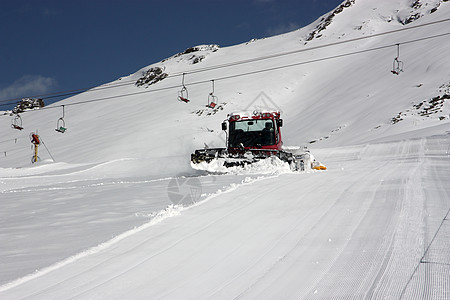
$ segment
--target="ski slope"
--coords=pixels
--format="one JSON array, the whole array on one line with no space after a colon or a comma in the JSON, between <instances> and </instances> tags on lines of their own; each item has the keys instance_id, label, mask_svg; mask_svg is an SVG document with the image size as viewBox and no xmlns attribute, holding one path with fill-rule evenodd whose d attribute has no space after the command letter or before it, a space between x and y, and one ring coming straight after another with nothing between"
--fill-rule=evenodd
<instances>
[{"instance_id":1,"label":"ski slope","mask_svg":"<svg viewBox=\"0 0 450 300\"><path fill-rule=\"evenodd\" d=\"M447 135L428 138L340 149L328 153L330 171L298 174L286 173L248 179L221 192L214 193L195 205L184 209L172 209L146 224L93 249L10 284L2 294L5 299L61 299L68 298L81 299L104 298L112 299L135 298L179 299L282 298L372 298L415 299L419 298L446 299L450 295L449 272L448 239L450 232L448 221L450 167ZM210 176L200 178L201 182L213 181Z\"/></svg>"},{"instance_id":2,"label":"ski slope","mask_svg":"<svg viewBox=\"0 0 450 300\"><path fill-rule=\"evenodd\" d=\"M423 0L418 5L406 0L385 1L355 0L302 29L282 35L225 48L202 46L199 51L174 56L105 85L38 110L21 114L24 131L10 129L11 116L1 115L0 166L0 299L206 299L330 299L450 299L449 213L450 205L450 108L445 96L450 94L448 22L438 23L449 15L450 5L447 1ZM189 164L189 154L197 148L223 146L225 137L219 125L230 112L257 109L280 110L284 119L283 136L286 145L307 146L329 170L294 173L283 167L260 166L226 175L209 175L193 170ZM133 85L148 69L161 67L169 77L147 87ZM37 130L46 145L39 148L40 163L30 164L32 151L28 135ZM390 73L398 42L405 71L397 76ZM221 109L212 110L205 107L212 79ZM175 100L181 85L181 73L185 73L185 82L191 102L186 104ZM62 104L65 108L66 134L55 133L56 120L62 115ZM325 18L333 15L331 22L322 30ZM417 17L411 23L403 25L410 15Z\"/></svg>"}]
</instances>

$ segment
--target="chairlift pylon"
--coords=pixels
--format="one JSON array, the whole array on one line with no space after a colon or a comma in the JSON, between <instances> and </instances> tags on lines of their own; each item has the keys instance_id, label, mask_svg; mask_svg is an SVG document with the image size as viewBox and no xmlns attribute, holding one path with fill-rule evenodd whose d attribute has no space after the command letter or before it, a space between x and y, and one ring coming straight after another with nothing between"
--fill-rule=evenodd
<instances>
[{"instance_id":1,"label":"chairlift pylon","mask_svg":"<svg viewBox=\"0 0 450 300\"><path fill-rule=\"evenodd\" d=\"M397 46L397 55L394 59L393 64L393 68L391 71L393 74L398 75L401 73L399 72L403 72L403 67L404 63L401 61L399 59L400 44L396 44Z\"/></svg>"},{"instance_id":2,"label":"chairlift pylon","mask_svg":"<svg viewBox=\"0 0 450 300\"><path fill-rule=\"evenodd\" d=\"M214 95L214 80L210 80L212 81L212 91L208 96L208 102L207 107L211 108L215 108L217 104L218 100L218 97Z\"/></svg>"},{"instance_id":3,"label":"chairlift pylon","mask_svg":"<svg viewBox=\"0 0 450 300\"><path fill-rule=\"evenodd\" d=\"M183 72L182 77L182 88L178 93L178 100L186 103L190 102L189 98L188 97L188 91L184 83L185 72L184 74Z\"/></svg>"},{"instance_id":4,"label":"chairlift pylon","mask_svg":"<svg viewBox=\"0 0 450 300\"><path fill-rule=\"evenodd\" d=\"M58 132L63 133L67 130L66 126L65 125L65 119L64 121L65 114L64 105L62 105L63 113L62 117L57 120L57 125L55 130Z\"/></svg>"},{"instance_id":5,"label":"chairlift pylon","mask_svg":"<svg viewBox=\"0 0 450 300\"><path fill-rule=\"evenodd\" d=\"M17 115L12 119L11 126L13 129L22 130L24 129L22 125L22 119L19 114L15 114Z\"/></svg>"}]
</instances>

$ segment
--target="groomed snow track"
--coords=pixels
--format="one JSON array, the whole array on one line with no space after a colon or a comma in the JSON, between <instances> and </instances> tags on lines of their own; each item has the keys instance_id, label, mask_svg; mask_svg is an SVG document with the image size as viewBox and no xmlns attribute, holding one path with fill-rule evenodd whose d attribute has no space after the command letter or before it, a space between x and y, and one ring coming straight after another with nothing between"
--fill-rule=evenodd
<instances>
[{"instance_id":1,"label":"groomed snow track","mask_svg":"<svg viewBox=\"0 0 450 300\"><path fill-rule=\"evenodd\" d=\"M131 292L134 299L408 299L450 299L450 258L448 247L450 232L449 214L450 202L450 171L449 134L426 138L350 147L324 149L317 153L329 168L327 172L290 173L253 179L222 192L215 193L204 201L185 210L175 217L165 219L136 232L105 248L48 272L0 288L0 299L126 299Z\"/></svg>"}]
</instances>

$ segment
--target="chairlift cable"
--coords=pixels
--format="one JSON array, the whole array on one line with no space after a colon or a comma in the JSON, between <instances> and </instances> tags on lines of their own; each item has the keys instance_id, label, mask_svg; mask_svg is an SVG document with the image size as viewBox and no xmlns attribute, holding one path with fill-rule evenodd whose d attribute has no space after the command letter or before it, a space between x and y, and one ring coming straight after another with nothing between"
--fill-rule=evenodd
<instances>
[{"instance_id":1,"label":"chairlift cable","mask_svg":"<svg viewBox=\"0 0 450 300\"><path fill-rule=\"evenodd\" d=\"M203 72L212 70L244 64L288 55L330 47L338 45L381 36L423 27L437 24L450 21L450 18L448 18L426 23L407 27L362 37L346 40L336 42L303 49L279 53L266 56L257 57L250 59L233 62L209 67L202 68L188 72L176 73L171 75L171 77L180 76L184 74L190 74ZM104 84L103 86L69 90L47 94L36 95L27 98L47 98L45 99L60 97L70 96L78 94L82 92L89 92L112 88L121 87L121 86L135 84L135 80L123 81L125 82ZM22 98L13 98L11 99L0 100L0 106L13 105L17 103L3 103L5 102L20 101Z\"/></svg>"},{"instance_id":2,"label":"chairlift cable","mask_svg":"<svg viewBox=\"0 0 450 300\"><path fill-rule=\"evenodd\" d=\"M118 83L107 83L100 86L91 86L91 87L75 89L62 91L46 94L35 95L27 97L19 98L15 98L0 100L0 103L13 101L17 101L12 103L0 104L2 106L16 104L16 102L21 100L24 98L43 98L48 99L52 98L70 96L78 94L82 92L93 92L101 90L129 85L132 83L135 83L135 80L131 80Z\"/></svg>"},{"instance_id":3,"label":"chairlift cable","mask_svg":"<svg viewBox=\"0 0 450 300\"><path fill-rule=\"evenodd\" d=\"M319 58L311 60L298 62L290 64L263 69L226 76L216 78L215 81L225 80L245 76L271 71L292 67L307 64L345 57L384 49L394 47L398 44L408 44L446 36L450 35L450 32L435 35L401 42L399 43L381 46L335 55ZM99 98L96 98L82 101L63 104L66 106L70 106L84 104L120 98L131 96L162 91L178 88L181 86L179 85L173 85L159 88L131 93L117 95ZM195 85L204 84L212 80L202 80L188 84L192 86ZM55 105L41 108L38 111L60 107L63 105ZM178 76L176 75L171 75L171 77ZM31 112L29 111L25 111L22 113ZM182 74L190 74L186 72Z\"/></svg>"},{"instance_id":4,"label":"chairlift cable","mask_svg":"<svg viewBox=\"0 0 450 300\"><path fill-rule=\"evenodd\" d=\"M360 37L352 39L340 41L332 43L311 47L304 49L295 50L282 53L275 54L238 61L225 64L208 67L202 68L189 72L191 74L203 72L212 70L244 64L283 56L305 52L319 49L343 44L362 40L381 36L408 30L415 29L421 27L438 24L439 23L450 21L450 18L437 21L398 29L394 30L371 35L367 36ZM179 74L175 74L171 76L179 76Z\"/></svg>"}]
</instances>

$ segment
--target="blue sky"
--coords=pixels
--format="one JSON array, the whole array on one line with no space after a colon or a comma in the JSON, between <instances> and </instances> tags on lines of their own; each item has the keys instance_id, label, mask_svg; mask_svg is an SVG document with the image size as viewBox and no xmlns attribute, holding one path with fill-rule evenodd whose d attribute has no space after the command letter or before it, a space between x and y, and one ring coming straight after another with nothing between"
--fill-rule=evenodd
<instances>
[{"instance_id":1,"label":"blue sky","mask_svg":"<svg viewBox=\"0 0 450 300\"><path fill-rule=\"evenodd\" d=\"M170 0L150 1L130 0L126 1L82 0L73 1L65 0L0 0L0 105L4 100L96 86L133 73L139 69L196 45L203 44L218 44L223 47L241 43L257 38L271 36L303 27L339 5L344 0L208 0L176 1Z\"/></svg>"}]
</instances>

